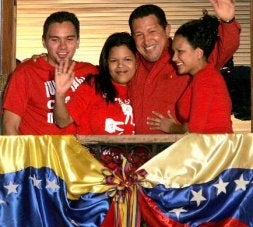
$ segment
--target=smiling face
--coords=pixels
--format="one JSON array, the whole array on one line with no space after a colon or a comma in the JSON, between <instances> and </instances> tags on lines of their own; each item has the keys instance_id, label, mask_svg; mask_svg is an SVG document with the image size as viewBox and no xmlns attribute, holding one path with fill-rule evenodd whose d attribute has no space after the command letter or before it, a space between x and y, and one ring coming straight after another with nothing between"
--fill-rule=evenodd
<instances>
[{"instance_id":1,"label":"smiling face","mask_svg":"<svg viewBox=\"0 0 253 227\"><path fill-rule=\"evenodd\" d=\"M199 48L194 49L190 44L186 38L180 35L176 35L173 40L172 47L174 54L172 59L175 63L177 67L179 75L180 74L186 74L188 73L192 75L196 74L196 73L204 67L207 63L204 56L203 55L203 51Z\"/></svg>"},{"instance_id":2,"label":"smiling face","mask_svg":"<svg viewBox=\"0 0 253 227\"><path fill-rule=\"evenodd\" d=\"M44 48L46 48L48 52L48 62L52 65L59 64L60 61L68 59L72 59L74 55L76 50L79 46L79 39L77 38L77 34L74 25L70 22L64 22L60 23L56 22L57 23L53 23L49 26L48 31L45 38L43 40L42 39Z\"/></svg>"},{"instance_id":3,"label":"smiling face","mask_svg":"<svg viewBox=\"0 0 253 227\"><path fill-rule=\"evenodd\" d=\"M123 85L127 85L134 75L136 70L136 59L134 54L126 45L122 45L120 46L116 46L110 49L108 60L109 72L113 81Z\"/></svg>"},{"instance_id":4,"label":"smiling face","mask_svg":"<svg viewBox=\"0 0 253 227\"><path fill-rule=\"evenodd\" d=\"M137 49L142 56L148 61L151 62L155 62L159 59L162 54L163 50L167 47L168 43L168 39L170 31L170 27L168 24L165 30L158 22L158 18L157 20L156 16L151 14L147 16L138 18L133 21L132 26L132 31L133 35L136 45Z\"/></svg>"}]
</instances>

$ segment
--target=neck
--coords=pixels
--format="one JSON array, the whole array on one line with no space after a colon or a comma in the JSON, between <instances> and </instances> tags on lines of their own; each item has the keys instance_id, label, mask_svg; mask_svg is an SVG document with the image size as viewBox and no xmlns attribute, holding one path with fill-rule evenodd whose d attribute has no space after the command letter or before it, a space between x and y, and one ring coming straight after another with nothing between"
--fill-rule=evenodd
<instances>
[{"instance_id":1,"label":"neck","mask_svg":"<svg viewBox=\"0 0 253 227\"><path fill-rule=\"evenodd\" d=\"M206 60L205 60L198 62L198 63L195 68L190 71L189 74L191 74L193 76L199 72L201 70L206 67L207 63L208 64Z\"/></svg>"}]
</instances>

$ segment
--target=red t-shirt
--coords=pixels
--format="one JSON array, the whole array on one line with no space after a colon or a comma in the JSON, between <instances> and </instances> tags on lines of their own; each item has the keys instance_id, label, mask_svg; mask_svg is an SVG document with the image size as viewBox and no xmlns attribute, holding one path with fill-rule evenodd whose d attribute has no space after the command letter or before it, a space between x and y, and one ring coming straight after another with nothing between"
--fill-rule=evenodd
<instances>
[{"instance_id":1,"label":"red t-shirt","mask_svg":"<svg viewBox=\"0 0 253 227\"><path fill-rule=\"evenodd\" d=\"M130 83L129 95L134 111L136 126L136 134L160 134L164 132L157 130L150 130L147 124L147 117L153 116L152 111L159 112L166 116L169 109L175 115L175 104L182 95L190 81L190 77L187 75L178 75L176 69L171 60L172 56L171 49L171 44L163 53L159 60L155 63L151 63L144 60L142 56L137 55L138 64L138 68L135 76ZM217 69L218 69L230 59L239 46L240 34L240 25L235 21L229 24L223 23L219 26L219 38L209 59L209 62L213 63Z\"/></svg>"},{"instance_id":2,"label":"red t-shirt","mask_svg":"<svg viewBox=\"0 0 253 227\"><path fill-rule=\"evenodd\" d=\"M35 63L32 59L18 65L11 77L6 90L3 104L3 108L8 110L18 115L22 118L19 128L20 134L26 135L61 134L71 134L76 133L76 128L72 125L63 129L59 128L53 121L53 114L55 90L54 73L54 67L52 66L41 57ZM97 68L89 63L77 62L75 66L75 79L67 94L69 100L74 95L80 84L84 81L84 77L89 73L97 73Z\"/></svg>"},{"instance_id":3,"label":"red t-shirt","mask_svg":"<svg viewBox=\"0 0 253 227\"><path fill-rule=\"evenodd\" d=\"M192 81L183 95L180 99L177 104L178 116L178 120L182 123L188 123L188 131L196 133L232 133L232 125L231 116L232 106L228 90L225 82L221 74L215 69L213 65L209 64L205 68L201 70L194 76Z\"/></svg>"},{"instance_id":4,"label":"red t-shirt","mask_svg":"<svg viewBox=\"0 0 253 227\"><path fill-rule=\"evenodd\" d=\"M87 135L92 134L102 135L106 134L110 135L131 134L135 134L135 125L133 115L133 110L128 97L128 92L127 87L116 83L113 83L118 93L117 97L115 98L115 102L111 103L107 103L105 98L99 94L97 94L93 85L89 85L84 83L78 91L78 95L76 96L67 103L67 107L69 112L77 126L77 134Z\"/></svg>"}]
</instances>

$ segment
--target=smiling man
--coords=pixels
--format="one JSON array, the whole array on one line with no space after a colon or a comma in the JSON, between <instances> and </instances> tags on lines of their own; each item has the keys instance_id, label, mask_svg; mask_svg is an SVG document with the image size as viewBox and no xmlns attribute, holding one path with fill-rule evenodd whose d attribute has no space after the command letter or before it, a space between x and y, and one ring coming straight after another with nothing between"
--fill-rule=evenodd
<instances>
[{"instance_id":1,"label":"smiling man","mask_svg":"<svg viewBox=\"0 0 253 227\"><path fill-rule=\"evenodd\" d=\"M76 50L79 46L79 39L80 27L78 18L72 13L63 11L51 14L44 23L42 39L43 46L47 49L47 56L40 57L35 61L31 59L18 65L11 77L6 89L3 105L3 133L9 135L33 135L54 134L58 135L63 134L72 134L76 132L76 127L72 124L63 129L58 127L54 122L53 116L55 93L55 68L61 61L72 60ZM75 93L87 74L97 72L97 68L90 63L76 62L74 70L75 76L71 88L67 91L66 99L69 100Z\"/></svg>"}]
</instances>

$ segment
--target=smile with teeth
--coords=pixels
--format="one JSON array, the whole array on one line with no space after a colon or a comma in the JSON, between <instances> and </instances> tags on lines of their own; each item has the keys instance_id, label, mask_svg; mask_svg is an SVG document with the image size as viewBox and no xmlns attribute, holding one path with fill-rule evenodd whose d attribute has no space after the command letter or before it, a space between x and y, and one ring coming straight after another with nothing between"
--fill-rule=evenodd
<instances>
[{"instance_id":1,"label":"smile with teeth","mask_svg":"<svg viewBox=\"0 0 253 227\"><path fill-rule=\"evenodd\" d=\"M58 56L61 58L63 58L67 56L67 53L65 52L63 53L58 53Z\"/></svg>"},{"instance_id":2,"label":"smile with teeth","mask_svg":"<svg viewBox=\"0 0 253 227\"><path fill-rule=\"evenodd\" d=\"M183 64L182 62L175 63L177 64L175 65L179 66Z\"/></svg>"},{"instance_id":3,"label":"smile with teeth","mask_svg":"<svg viewBox=\"0 0 253 227\"><path fill-rule=\"evenodd\" d=\"M146 51L150 51L150 50L154 49L154 45L150 45L152 46L146 46L145 49Z\"/></svg>"}]
</instances>

